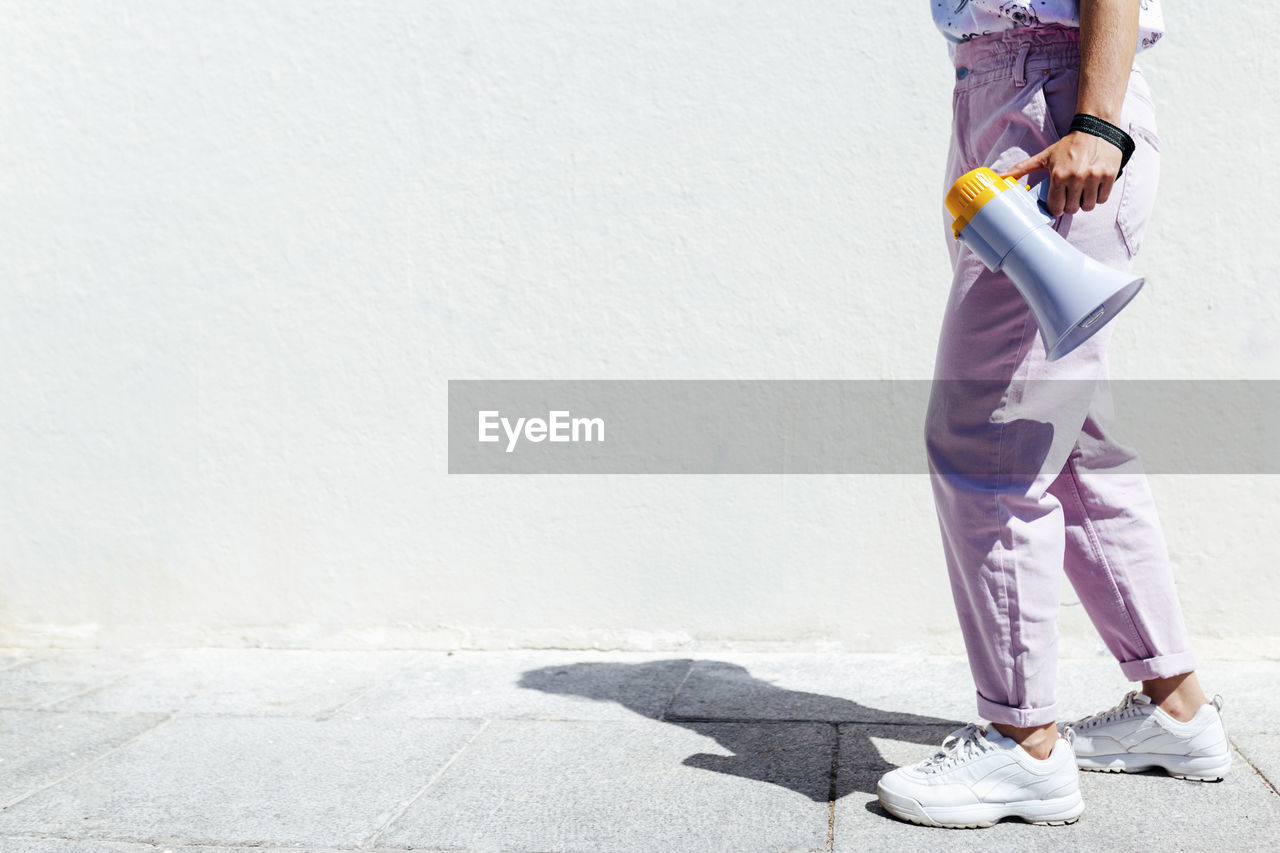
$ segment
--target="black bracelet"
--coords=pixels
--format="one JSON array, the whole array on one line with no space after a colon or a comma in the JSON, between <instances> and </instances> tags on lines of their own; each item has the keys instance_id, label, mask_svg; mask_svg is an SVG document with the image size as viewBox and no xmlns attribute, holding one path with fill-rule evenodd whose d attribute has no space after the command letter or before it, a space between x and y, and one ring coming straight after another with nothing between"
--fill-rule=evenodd
<instances>
[{"instance_id":1,"label":"black bracelet","mask_svg":"<svg viewBox=\"0 0 1280 853\"><path fill-rule=\"evenodd\" d=\"M1073 117L1069 130L1087 133L1101 138L1117 146L1122 152L1121 164L1116 176L1118 180L1135 149L1135 144L1132 138L1122 129L1106 121L1087 114L1077 114Z\"/></svg>"}]
</instances>

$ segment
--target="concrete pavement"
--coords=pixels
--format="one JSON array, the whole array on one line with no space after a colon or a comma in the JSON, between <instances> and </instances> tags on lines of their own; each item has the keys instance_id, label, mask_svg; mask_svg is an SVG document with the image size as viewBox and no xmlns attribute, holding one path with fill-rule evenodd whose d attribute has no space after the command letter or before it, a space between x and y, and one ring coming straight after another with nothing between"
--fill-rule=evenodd
<instances>
[{"instance_id":1,"label":"concrete pavement","mask_svg":"<svg viewBox=\"0 0 1280 853\"><path fill-rule=\"evenodd\" d=\"M1202 662L1201 682L1225 698L1224 714L1237 752L1234 770L1222 784L1191 783L1158 774L1082 774L1085 815L1070 827L1038 827L1010 821L985 830L941 830L905 824L885 814L874 798L875 782L890 767L919 760L975 714L967 666L962 658L796 652L358 651L288 649L157 648L125 650L0 649L0 850L40 853L261 850L640 851L647 853L786 851L1089 849L1129 848L1159 839L1164 849L1265 850L1280 847L1280 711L1280 662ZM1112 706L1129 687L1109 658L1062 660L1059 692L1067 718Z\"/></svg>"}]
</instances>

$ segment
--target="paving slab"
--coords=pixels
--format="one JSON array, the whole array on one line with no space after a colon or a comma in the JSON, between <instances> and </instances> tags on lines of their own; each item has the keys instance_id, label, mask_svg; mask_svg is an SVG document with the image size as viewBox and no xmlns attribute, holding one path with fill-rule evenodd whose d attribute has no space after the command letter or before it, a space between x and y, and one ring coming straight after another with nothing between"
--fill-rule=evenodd
<instances>
[{"instance_id":1,"label":"paving slab","mask_svg":"<svg viewBox=\"0 0 1280 853\"><path fill-rule=\"evenodd\" d=\"M121 846L97 841L52 839L15 838L0 838L0 853L121 853ZM157 853L157 847L148 845L145 849Z\"/></svg>"},{"instance_id":2,"label":"paving slab","mask_svg":"<svg viewBox=\"0 0 1280 853\"><path fill-rule=\"evenodd\" d=\"M0 853L263 853L266 849L274 853L352 853L351 848L332 848L309 845L304 847L220 846L176 844L161 845L104 840L75 840L51 838L15 837L6 838L0 837ZM360 853L391 853L377 848L360 848Z\"/></svg>"},{"instance_id":3,"label":"paving slab","mask_svg":"<svg viewBox=\"0 0 1280 853\"><path fill-rule=\"evenodd\" d=\"M834 853L868 850L929 849L968 851L1043 849L1054 850L1113 849L1159 838L1161 850L1272 850L1280 828L1280 799L1241 758L1223 783L1198 783L1175 779L1162 773L1122 774L1081 773L1081 788L1087 809L1077 823L1061 827L1041 827L1010 819L987 829L953 830L917 826L896 819L883 810L874 794L876 780L889 768L917 761L934 751L921 743L939 743L946 732L936 728L841 725L834 842Z\"/></svg>"},{"instance_id":4,"label":"paving slab","mask_svg":"<svg viewBox=\"0 0 1280 853\"><path fill-rule=\"evenodd\" d=\"M484 724L477 720L352 720L235 716L190 716L171 719L85 769L0 811L0 837L23 835L183 844L352 846L361 843L398 814Z\"/></svg>"},{"instance_id":5,"label":"paving slab","mask_svg":"<svg viewBox=\"0 0 1280 853\"><path fill-rule=\"evenodd\" d=\"M1274 790L1280 790L1280 735L1270 734L1238 733L1232 730L1229 735L1239 752L1269 784ZM1277 827L1277 836L1280 840L1280 827ZM1280 847L1279 840L1276 847Z\"/></svg>"},{"instance_id":6,"label":"paving slab","mask_svg":"<svg viewBox=\"0 0 1280 853\"><path fill-rule=\"evenodd\" d=\"M165 654L157 650L109 650L77 649L73 650L41 650L12 658L12 665L0 669L0 708L32 709L48 707L112 682ZM124 708L128 711L139 710L134 708Z\"/></svg>"},{"instance_id":7,"label":"paving slab","mask_svg":"<svg viewBox=\"0 0 1280 853\"><path fill-rule=\"evenodd\" d=\"M55 713L15 710L0 710L0 806L10 803L73 772L164 720L163 714L117 714Z\"/></svg>"},{"instance_id":8,"label":"paving slab","mask_svg":"<svg viewBox=\"0 0 1280 853\"><path fill-rule=\"evenodd\" d=\"M416 651L366 651L200 648L175 650L142 664L124 677L105 686L57 703L51 707L71 710L180 712L187 714L312 715L327 713L354 699L422 655Z\"/></svg>"},{"instance_id":9,"label":"paving slab","mask_svg":"<svg viewBox=\"0 0 1280 853\"><path fill-rule=\"evenodd\" d=\"M340 711L343 715L417 717L547 718L588 720L658 717L666 708L693 662L687 658L662 654L552 650L540 651L514 651L439 653L424 656Z\"/></svg>"},{"instance_id":10,"label":"paving slab","mask_svg":"<svg viewBox=\"0 0 1280 853\"><path fill-rule=\"evenodd\" d=\"M352 853L350 848L303 847L221 846L170 844L161 845L103 840L74 840L51 838L15 837L6 838L0 837L0 853L263 853L264 849L276 853ZM361 853L380 853L376 848L361 848Z\"/></svg>"},{"instance_id":11,"label":"paving slab","mask_svg":"<svg viewBox=\"0 0 1280 853\"><path fill-rule=\"evenodd\" d=\"M0 650L0 671L24 664L32 659L35 655L35 651L30 649L18 648L5 648Z\"/></svg>"},{"instance_id":12,"label":"paving slab","mask_svg":"<svg viewBox=\"0 0 1280 853\"><path fill-rule=\"evenodd\" d=\"M835 735L834 727L820 723L708 723L686 726L638 718L627 721L495 720L425 793L375 840L379 845L486 850L699 853L724 850L739 853L821 850L828 829L828 799Z\"/></svg>"}]
</instances>

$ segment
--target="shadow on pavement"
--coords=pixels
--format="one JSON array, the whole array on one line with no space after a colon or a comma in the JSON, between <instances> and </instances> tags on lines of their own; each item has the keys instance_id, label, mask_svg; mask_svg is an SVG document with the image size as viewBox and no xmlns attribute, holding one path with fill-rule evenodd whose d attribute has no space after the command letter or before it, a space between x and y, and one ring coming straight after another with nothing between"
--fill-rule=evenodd
<instances>
[{"instance_id":1,"label":"shadow on pavement","mask_svg":"<svg viewBox=\"0 0 1280 853\"><path fill-rule=\"evenodd\" d=\"M882 738L921 744L919 759L933 753L947 734L964 724L958 721L877 709L843 698L787 689L754 677L741 665L711 660L676 659L638 663L588 662L546 667L525 672L518 683L523 688L617 703L641 715L677 725L714 739L732 754L697 753L682 760L684 765L783 786L823 803L856 791L874 793L877 779L895 766L885 761L871 739ZM678 686L663 712L654 714L655 684Z\"/></svg>"}]
</instances>

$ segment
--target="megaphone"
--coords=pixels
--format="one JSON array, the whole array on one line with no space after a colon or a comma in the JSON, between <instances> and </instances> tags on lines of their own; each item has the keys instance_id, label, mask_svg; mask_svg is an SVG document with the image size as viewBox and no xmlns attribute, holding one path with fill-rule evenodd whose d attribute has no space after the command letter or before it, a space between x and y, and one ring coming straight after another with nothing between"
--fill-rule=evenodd
<instances>
[{"instance_id":1,"label":"megaphone","mask_svg":"<svg viewBox=\"0 0 1280 853\"><path fill-rule=\"evenodd\" d=\"M979 167L960 177L947 192L945 207L954 218L953 233L993 271L1004 270L1029 305L1039 327L1048 360L1053 362L1075 349L1110 321L1140 290L1146 279L1114 270L1081 253L1054 230L1046 202L1049 180L1043 181L1039 198L1033 198L1029 188L1011 178L1002 178L989 168Z\"/></svg>"}]
</instances>

